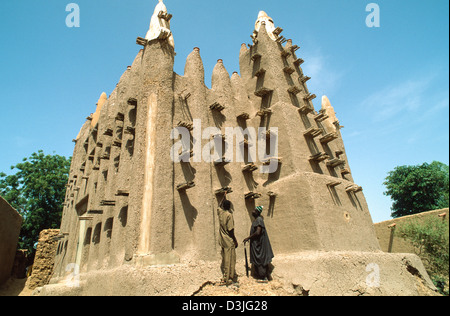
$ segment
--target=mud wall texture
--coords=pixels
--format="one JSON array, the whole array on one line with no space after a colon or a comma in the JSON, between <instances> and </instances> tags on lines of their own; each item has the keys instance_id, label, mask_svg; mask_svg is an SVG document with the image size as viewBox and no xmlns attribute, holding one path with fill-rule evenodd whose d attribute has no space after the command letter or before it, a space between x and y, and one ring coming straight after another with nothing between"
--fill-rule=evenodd
<instances>
[{"instance_id":1,"label":"mud wall texture","mask_svg":"<svg viewBox=\"0 0 450 316\"><path fill-rule=\"evenodd\" d=\"M371 252L330 252L309 251L276 256L273 263L276 267L272 274L275 281L265 284L265 296L272 283L278 284L284 292L294 295L325 296L429 296L438 295L419 258L412 254L391 254ZM189 296L199 292L207 284L213 284L220 279L220 262L210 262L201 261L167 266L138 267L131 265L125 265L109 270L100 270L82 274L77 282L77 286L73 286L73 279L70 287L65 282L53 283L42 288L36 295L48 296L69 295L77 296L96 295L106 296L111 295L134 296ZM239 283L246 283L244 259L237 260L236 269L240 276Z\"/></svg>"},{"instance_id":2,"label":"mud wall texture","mask_svg":"<svg viewBox=\"0 0 450 316\"><path fill-rule=\"evenodd\" d=\"M59 234L59 229L47 229L49 230L44 230L40 233L31 275L27 281L26 286L30 289L34 289L41 286L48 284L52 274L57 247L57 238Z\"/></svg>"},{"instance_id":3,"label":"mud wall texture","mask_svg":"<svg viewBox=\"0 0 450 316\"><path fill-rule=\"evenodd\" d=\"M16 253L18 240L22 222L22 218L17 211L13 208L0 196L0 285L10 277L13 266Z\"/></svg>"},{"instance_id":4,"label":"mud wall texture","mask_svg":"<svg viewBox=\"0 0 450 316\"><path fill-rule=\"evenodd\" d=\"M374 225L378 240L380 244L381 249L385 252L400 253L415 253L416 250L411 243L407 240L394 233L399 230L405 223L412 221L425 221L429 218L434 217L438 218L439 215L447 214L444 216L439 217L446 222L448 227L448 216L449 210L447 207L446 209L436 210L398 218L386 221L381 222Z\"/></svg>"}]
</instances>

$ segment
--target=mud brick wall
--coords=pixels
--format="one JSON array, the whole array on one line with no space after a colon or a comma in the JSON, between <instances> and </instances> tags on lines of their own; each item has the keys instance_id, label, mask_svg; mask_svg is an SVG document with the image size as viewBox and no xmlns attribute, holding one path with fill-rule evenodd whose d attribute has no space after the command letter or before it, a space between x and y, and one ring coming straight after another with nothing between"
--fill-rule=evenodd
<instances>
[{"instance_id":1,"label":"mud brick wall","mask_svg":"<svg viewBox=\"0 0 450 316\"><path fill-rule=\"evenodd\" d=\"M55 237L59 236L59 229L50 229L41 231L36 252L32 273L27 283L28 288L33 289L48 284L52 274L52 270L54 265L54 260L56 253L58 241Z\"/></svg>"},{"instance_id":2,"label":"mud brick wall","mask_svg":"<svg viewBox=\"0 0 450 316\"><path fill-rule=\"evenodd\" d=\"M20 230L22 222L22 218L16 210L12 207L0 196L0 284L4 283L10 276L14 262Z\"/></svg>"}]
</instances>

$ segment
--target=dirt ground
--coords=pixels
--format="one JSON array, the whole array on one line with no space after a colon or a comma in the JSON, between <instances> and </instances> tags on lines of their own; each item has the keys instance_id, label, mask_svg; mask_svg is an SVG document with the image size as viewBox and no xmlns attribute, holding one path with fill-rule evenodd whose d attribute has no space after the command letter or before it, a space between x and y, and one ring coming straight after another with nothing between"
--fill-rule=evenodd
<instances>
[{"instance_id":1,"label":"dirt ground","mask_svg":"<svg viewBox=\"0 0 450 316\"><path fill-rule=\"evenodd\" d=\"M27 279L28 278L21 279L17 279L11 278L1 286L0 287L0 296L31 296L31 295L33 291L29 289L25 286Z\"/></svg>"},{"instance_id":2,"label":"dirt ground","mask_svg":"<svg viewBox=\"0 0 450 316\"><path fill-rule=\"evenodd\" d=\"M294 289L290 290L286 289L281 282L277 280L273 280L267 283L258 283L254 278L240 277L237 283L227 286L220 286L218 282L214 283L210 282L205 283L193 296L292 296L305 295L302 292Z\"/></svg>"},{"instance_id":3,"label":"dirt ground","mask_svg":"<svg viewBox=\"0 0 450 316\"><path fill-rule=\"evenodd\" d=\"M241 261L237 264L238 282L229 286L219 286L220 274L218 262L191 263L160 267L145 267L123 266L113 270L93 273L84 275L82 289L86 295L111 295L115 293L119 295L138 295L143 292L149 295L239 296L311 296L334 295L438 295L434 291L419 258L411 254L357 253L320 253L312 252L279 256L274 263L273 280L267 283L258 283L254 278L245 276L244 265ZM0 287L0 296L30 296L34 292L26 287L27 279L10 279ZM380 267L380 280L384 280L379 287L367 288L367 272L364 266L371 262L377 262ZM65 287L56 285L45 289L40 295L79 295L84 294ZM187 268L192 274L186 274Z\"/></svg>"},{"instance_id":4,"label":"dirt ground","mask_svg":"<svg viewBox=\"0 0 450 316\"><path fill-rule=\"evenodd\" d=\"M206 282L193 296L284 296L303 295L295 291L287 291L280 282L276 280L266 283L258 283L254 278L241 277L237 283L229 286L219 286L218 282ZM0 288L0 296L31 296L33 291L29 289L25 286L27 279L15 279L11 278L4 284Z\"/></svg>"}]
</instances>

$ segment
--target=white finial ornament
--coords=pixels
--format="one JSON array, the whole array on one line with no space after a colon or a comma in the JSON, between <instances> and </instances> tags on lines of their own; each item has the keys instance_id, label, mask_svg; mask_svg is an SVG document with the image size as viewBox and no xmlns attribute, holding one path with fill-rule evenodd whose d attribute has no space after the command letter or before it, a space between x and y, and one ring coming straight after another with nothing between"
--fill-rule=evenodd
<instances>
[{"instance_id":1,"label":"white finial ornament","mask_svg":"<svg viewBox=\"0 0 450 316\"><path fill-rule=\"evenodd\" d=\"M258 33L263 22L265 22L265 26L268 34L270 38L274 41L278 40L277 39L273 32L275 30L275 26L273 20L268 16L266 12L262 11L260 11L256 22L255 25L255 29Z\"/></svg>"},{"instance_id":2,"label":"white finial ornament","mask_svg":"<svg viewBox=\"0 0 450 316\"><path fill-rule=\"evenodd\" d=\"M159 2L156 6L153 14L151 19L149 31L147 33L145 39L150 41L156 39L167 39L168 43L174 48L174 42L173 35L170 29L170 21L171 15L167 13L167 9L163 1L164 0L159 0Z\"/></svg>"}]
</instances>

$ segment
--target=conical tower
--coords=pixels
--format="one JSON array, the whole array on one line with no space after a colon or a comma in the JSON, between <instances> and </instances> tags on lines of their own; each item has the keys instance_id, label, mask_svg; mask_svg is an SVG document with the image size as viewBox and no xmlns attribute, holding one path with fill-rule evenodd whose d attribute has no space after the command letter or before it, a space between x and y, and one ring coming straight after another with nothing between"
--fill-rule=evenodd
<instances>
[{"instance_id":1,"label":"conical tower","mask_svg":"<svg viewBox=\"0 0 450 316\"><path fill-rule=\"evenodd\" d=\"M340 250L373 251L379 249L370 214L361 188L354 184L350 174L338 123L328 99L324 96L324 107L317 112L312 104L316 96L309 91L306 83L310 78L305 75L301 67L304 61L297 56L298 46L281 36L282 29L274 26L273 20L264 12L260 12L253 35L253 43L248 49L242 45L240 56L241 74L249 95L262 114L256 123L269 129L276 127L278 131L277 139L280 163L276 172L269 174L265 182L260 178L264 189L278 194L270 200L275 206L266 221L273 237L274 248L280 249L284 252L303 250Z\"/></svg>"}]
</instances>

